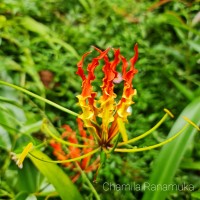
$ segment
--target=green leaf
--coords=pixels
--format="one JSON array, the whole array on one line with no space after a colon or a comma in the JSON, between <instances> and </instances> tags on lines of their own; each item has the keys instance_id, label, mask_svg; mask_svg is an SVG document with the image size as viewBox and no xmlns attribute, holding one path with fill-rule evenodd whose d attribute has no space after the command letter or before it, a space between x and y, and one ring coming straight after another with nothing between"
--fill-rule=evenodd
<instances>
[{"instance_id":1,"label":"green leaf","mask_svg":"<svg viewBox=\"0 0 200 200\"><path fill-rule=\"evenodd\" d=\"M30 31L37 33L38 33L38 34L43 36L48 35L48 34L50 31L48 27L41 23L37 21L30 17L24 17L22 18L21 19L21 23L24 27L25 28Z\"/></svg>"},{"instance_id":2,"label":"green leaf","mask_svg":"<svg viewBox=\"0 0 200 200\"><path fill-rule=\"evenodd\" d=\"M160 17L162 22L165 23L170 24L174 27L176 27L180 28L184 30L187 30L194 33L195 34L200 35L200 34L197 30L192 28L184 22L180 16L180 15L173 11L169 11L165 12L165 13L160 16L162 17Z\"/></svg>"},{"instance_id":3,"label":"green leaf","mask_svg":"<svg viewBox=\"0 0 200 200\"><path fill-rule=\"evenodd\" d=\"M12 100L9 98L4 97L0 96L0 102L4 102L12 104L20 108L22 108L22 106L16 101Z\"/></svg>"},{"instance_id":4,"label":"green leaf","mask_svg":"<svg viewBox=\"0 0 200 200\"><path fill-rule=\"evenodd\" d=\"M60 197L64 200L68 199L73 200L81 200L82 198L80 194L77 189L71 181L69 177L64 173L60 167L54 164L41 161L31 156L30 158L34 164L38 169L48 180L55 188L58 193L59 193ZM41 152L36 150L31 152L34 156L45 159L46 160L50 160L50 158L48 156Z\"/></svg>"},{"instance_id":5,"label":"green leaf","mask_svg":"<svg viewBox=\"0 0 200 200\"><path fill-rule=\"evenodd\" d=\"M0 105L1 112L0 110L0 127L1 125L3 129L4 127L8 132L9 134L13 134L17 132L17 127L21 126L21 122L17 120L13 114L8 111L10 110L7 110L7 112L3 109L2 109Z\"/></svg>"},{"instance_id":6,"label":"green leaf","mask_svg":"<svg viewBox=\"0 0 200 200\"><path fill-rule=\"evenodd\" d=\"M6 20L7 20L5 16L4 15L0 15L0 30L3 26L4 28L5 23L6 25Z\"/></svg>"},{"instance_id":7,"label":"green leaf","mask_svg":"<svg viewBox=\"0 0 200 200\"><path fill-rule=\"evenodd\" d=\"M0 147L4 149L9 150L11 149L11 140L8 133L4 128L0 126Z\"/></svg>"},{"instance_id":8,"label":"green leaf","mask_svg":"<svg viewBox=\"0 0 200 200\"><path fill-rule=\"evenodd\" d=\"M159 154L159 155L154 164L154 167L152 173L150 177L149 184L153 184L157 185L159 184L163 185L164 184L169 184L173 183L173 178L185 153L189 145L193 140L194 136L197 131L196 130L193 126L189 126L177 139L164 146ZM182 116L186 116L195 123L198 124L200 123L199 112L200 114L200 96L193 101L184 109L175 123L172 128L170 132L168 137L170 137L180 130L183 126L184 126L185 122L182 118ZM143 197L143 200L149 200L149 197L151 197L151 200L164 200L167 196L170 191L163 191L159 190L155 191L151 190L146 190Z\"/></svg>"},{"instance_id":9,"label":"green leaf","mask_svg":"<svg viewBox=\"0 0 200 200\"><path fill-rule=\"evenodd\" d=\"M28 17L26 17L21 19L21 24L28 30L36 33L45 38L50 45L50 46L54 47L53 43L55 43L59 44L63 47L70 52L79 59L80 58L76 50L69 44L60 39L53 35L57 35L54 32L50 31L50 29L45 25L37 21L32 18Z\"/></svg>"},{"instance_id":10,"label":"green leaf","mask_svg":"<svg viewBox=\"0 0 200 200\"><path fill-rule=\"evenodd\" d=\"M22 126L22 123L17 119L15 115L12 111L12 109L6 108L6 105L4 104L2 105L0 105L1 115L0 114L1 123L7 125L7 126L11 125L11 121L12 123L12 127L13 125L18 126L16 125L21 126ZM14 107L13 108L14 110Z\"/></svg>"},{"instance_id":11,"label":"green leaf","mask_svg":"<svg viewBox=\"0 0 200 200\"><path fill-rule=\"evenodd\" d=\"M195 96L193 92L188 88L187 89L186 85L183 84L174 78L172 77L169 78L172 83L173 81L173 83L182 94L189 100L193 100Z\"/></svg>"},{"instance_id":12,"label":"green leaf","mask_svg":"<svg viewBox=\"0 0 200 200\"><path fill-rule=\"evenodd\" d=\"M15 200L22 200L27 199L25 198L29 195L25 192L23 191L21 192L20 192L15 196Z\"/></svg>"},{"instance_id":13,"label":"green leaf","mask_svg":"<svg viewBox=\"0 0 200 200\"><path fill-rule=\"evenodd\" d=\"M200 191L196 191L198 192L193 192L191 195L193 198L200 199Z\"/></svg>"},{"instance_id":14,"label":"green leaf","mask_svg":"<svg viewBox=\"0 0 200 200\"><path fill-rule=\"evenodd\" d=\"M188 45L189 44L191 48L200 53L200 49L199 40L198 42L196 41L197 42L192 41L188 41Z\"/></svg>"},{"instance_id":15,"label":"green leaf","mask_svg":"<svg viewBox=\"0 0 200 200\"><path fill-rule=\"evenodd\" d=\"M22 132L28 134L36 132L40 130L42 122L42 120L38 120L40 121L33 122L29 124L24 125L20 130L20 132Z\"/></svg>"},{"instance_id":16,"label":"green leaf","mask_svg":"<svg viewBox=\"0 0 200 200\"><path fill-rule=\"evenodd\" d=\"M18 169L18 177L16 187L17 187L19 191L25 191L30 194L31 193L35 192L39 189L40 183L40 174L36 168L33 164L33 163L26 159L23 165L23 167L22 169Z\"/></svg>"},{"instance_id":17,"label":"green leaf","mask_svg":"<svg viewBox=\"0 0 200 200\"><path fill-rule=\"evenodd\" d=\"M180 166L181 168L185 169L196 170L200 170L200 162L188 161L183 161Z\"/></svg>"},{"instance_id":18,"label":"green leaf","mask_svg":"<svg viewBox=\"0 0 200 200\"><path fill-rule=\"evenodd\" d=\"M36 196L32 194L28 196L25 200L37 200Z\"/></svg>"},{"instance_id":19,"label":"green leaf","mask_svg":"<svg viewBox=\"0 0 200 200\"><path fill-rule=\"evenodd\" d=\"M65 49L70 52L71 52L72 56L73 55L78 59L80 59L80 57L76 50L69 44L58 38L54 37L55 38L51 38L51 41L60 45Z\"/></svg>"}]
</instances>

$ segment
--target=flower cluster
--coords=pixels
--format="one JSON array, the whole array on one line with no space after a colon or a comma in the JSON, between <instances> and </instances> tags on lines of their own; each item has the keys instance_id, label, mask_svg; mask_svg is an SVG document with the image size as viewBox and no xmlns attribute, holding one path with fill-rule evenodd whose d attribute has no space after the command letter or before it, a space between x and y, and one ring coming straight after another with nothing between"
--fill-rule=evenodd
<instances>
[{"instance_id":1,"label":"flower cluster","mask_svg":"<svg viewBox=\"0 0 200 200\"><path fill-rule=\"evenodd\" d=\"M64 148L62 144L58 142L54 139L50 140L50 144L53 149L53 155L59 160L64 160L76 158L80 156L88 153L92 151L92 147L83 147L82 149L78 147L74 146L69 146L69 148L68 149ZM64 166L76 172L76 174L71 178L74 183L77 179L78 179L80 175L80 171L75 169L77 168L77 163L81 169L86 173L91 171L96 170L99 164L99 160L98 157L95 161L91 162L91 156L89 156L84 158L80 161L75 163L76 162L72 162L62 163L63 165ZM77 121L79 133L84 144L85 145L93 146L94 144L93 136L91 135L87 135L86 132L83 127L83 123L81 119L77 117ZM62 139L70 142L76 144L78 144L78 137L75 131L72 130L70 126L66 125L62 125L65 130L61 135Z\"/></svg>"}]
</instances>

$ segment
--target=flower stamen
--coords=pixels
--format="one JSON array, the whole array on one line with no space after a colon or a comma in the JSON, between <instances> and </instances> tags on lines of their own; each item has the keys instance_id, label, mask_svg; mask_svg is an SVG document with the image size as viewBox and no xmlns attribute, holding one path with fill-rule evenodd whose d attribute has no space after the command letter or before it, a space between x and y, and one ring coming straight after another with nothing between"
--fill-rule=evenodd
<instances>
[{"instance_id":1,"label":"flower stamen","mask_svg":"<svg viewBox=\"0 0 200 200\"><path fill-rule=\"evenodd\" d=\"M197 126L199 125L197 125L188 118L186 116L182 116L184 117L182 118L194 127L199 131L200 131L200 127Z\"/></svg>"},{"instance_id":2,"label":"flower stamen","mask_svg":"<svg viewBox=\"0 0 200 200\"><path fill-rule=\"evenodd\" d=\"M35 158L44 162L51 163L65 163L78 161L82 159L92 155L99 151L100 149L100 147L97 148L92 151L91 151L88 153L78 157L70 159L62 160L52 161L54 160L46 160L42 158L40 158L36 156L29 152L30 155Z\"/></svg>"},{"instance_id":3,"label":"flower stamen","mask_svg":"<svg viewBox=\"0 0 200 200\"><path fill-rule=\"evenodd\" d=\"M139 152L144 151L156 148L164 145L170 142L180 135L189 125L190 124L185 124L183 128L173 136L162 142L155 145L150 146L146 147L139 148L127 149L123 149L115 148L115 150L113 151L118 152L128 152L126 153Z\"/></svg>"},{"instance_id":4,"label":"flower stamen","mask_svg":"<svg viewBox=\"0 0 200 200\"><path fill-rule=\"evenodd\" d=\"M169 109L164 108L164 111L172 118L174 118L174 115L170 112L172 111L167 110Z\"/></svg>"},{"instance_id":5,"label":"flower stamen","mask_svg":"<svg viewBox=\"0 0 200 200\"><path fill-rule=\"evenodd\" d=\"M43 121L41 129L43 132L48 134L57 141L63 144L71 146L83 148L87 147L91 147L92 146L79 144L69 142L62 139L58 137L54 134L53 134L48 126L49 124L48 120L44 118Z\"/></svg>"},{"instance_id":6,"label":"flower stamen","mask_svg":"<svg viewBox=\"0 0 200 200\"><path fill-rule=\"evenodd\" d=\"M133 143L145 137L150 134L154 131L166 120L168 116L172 117L173 115L168 109L164 109L164 110L166 113L156 125L151 128L151 129L140 135L139 136L129 140L126 142L122 142L117 145L120 146L127 144Z\"/></svg>"}]
</instances>

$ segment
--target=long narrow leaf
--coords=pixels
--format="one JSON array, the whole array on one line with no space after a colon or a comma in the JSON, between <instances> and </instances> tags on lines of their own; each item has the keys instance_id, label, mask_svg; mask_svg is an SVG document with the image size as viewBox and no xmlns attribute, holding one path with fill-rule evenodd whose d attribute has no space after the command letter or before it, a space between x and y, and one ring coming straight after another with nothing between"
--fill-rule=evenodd
<instances>
[{"instance_id":1,"label":"long narrow leaf","mask_svg":"<svg viewBox=\"0 0 200 200\"><path fill-rule=\"evenodd\" d=\"M169 78L177 88L187 99L192 101L194 98L195 97L193 92L188 88L187 89L186 85L183 84L174 78L172 77Z\"/></svg>"},{"instance_id":2,"label":"long narrow leaf","mask_svg":"<svg viewBox=\"0 0 200 200\"><path fill-rule=\"evenodd\" d=\"M47 163L39 160L31 156L30 158L34 164L38 169L49 181L55 188L58 193L63 200L68 200L66 199L75 200L80 200L82 199L80 194L77 189L66 174L62 171L60 167L56 165L51 163ZM41 152L36 150L31 152L33 155L46 160L50 160L50 158L48 156Z\"/></svg>"}]
</instances>

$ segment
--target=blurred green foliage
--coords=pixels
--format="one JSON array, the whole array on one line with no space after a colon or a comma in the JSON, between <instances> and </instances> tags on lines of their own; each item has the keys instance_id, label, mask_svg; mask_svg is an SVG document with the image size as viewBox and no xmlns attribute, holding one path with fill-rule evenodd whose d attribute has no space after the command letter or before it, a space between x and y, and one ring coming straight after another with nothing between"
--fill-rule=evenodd
<instances>
[{"instance_id":1,"label":"blurred green foliage","mask_svg":"<svg viewBox=\"0 0 200 200\"><path fill-rule=\"evenodd\" d=\"M82 54L92 49L92 45L105 49L110 46L116 48L120 47L122 54L128 59L132 57L134 44L139 43L139 60L136 67L139 71L133 82L138 94L134 99L136 103L132 107L132 114L129 118L129 123L127 127L130 138L140 134L152 127L161 117L163 113L163 108L167 107L177 116L194 98L200 96L200 82L199 78L200 70L200 18L198 14L200 10L199 0L187 1L174 0L170 1L157 1L115 0L111 1L101 0L96 1L88 0L41 0L1 0L0 5L0 79L7 81L23 87L74 111L79 112L76 96L81 92L81 80L75 75L76 69L76 64L80 59ZM40 133L39 128L44 111L57 128L66 123L75 128L75 118L58 110L6 87L0 86L0 125L0 169L1 176L0 197L11 198L18 194L21 199L27 198L27 191L30 192L29 187L25 193L20 193L21 187L9 183L10 178L15 177L15 183L19 181L16 175L19 171L10 160L9 155L10 150L16 150L34 138L36 143L46 137ZM102 181L94 185L97 191L103 199L141 199L143 191L129 191L125 193L117 191L107 192L103 191L102 183L106 181L118 183L129 183L134 182L141 184L148 180L153 166L153 161L159 154L159 149L147 152L134 154L117 154L108 159L106 167L100 172ZM177 183L187 182L195 185L195 189L199 189L199 170L179 169L173 180ZM168 121L151 136L138 142L137 146L143 146L161 141L166 137L172 125L172 121ZM198 134L185 156L185 160L198 161L200 157L199 136ZM84 199L90 199L94 198L86 183L81 179L76 183ZM184 191L171 194L167 199L183 199ZM99 67L96 74L99 81L95 81L95 90L101 85L101 70ZM45 78L48 78L46 88L43 83ZM187 194L184 198L190 199L191 195ZM35 184L33 191L38 191ZM59 197L53 197L48 199L59 199ZM93 178L92 174L88 174L89 178ZM41 200L46 197L36 197ZM47 74L41 75L44 70ZM116 89L120 91L121 85ZM46 181L43 176L42 180Z\"/></svg>"}]
</instances>

